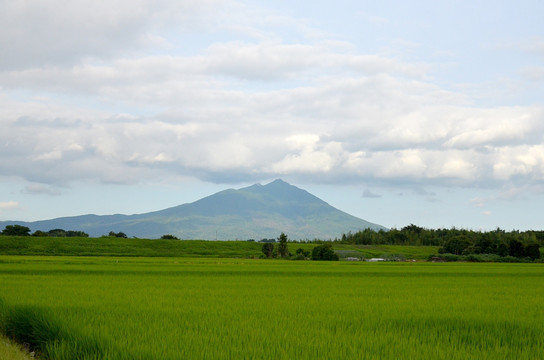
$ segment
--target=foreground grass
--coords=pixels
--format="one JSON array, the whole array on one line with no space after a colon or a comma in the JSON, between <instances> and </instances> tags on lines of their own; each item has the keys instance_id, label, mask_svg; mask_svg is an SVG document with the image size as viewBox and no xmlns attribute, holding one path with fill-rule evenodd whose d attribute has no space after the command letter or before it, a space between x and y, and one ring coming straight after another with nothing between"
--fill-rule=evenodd
<instances>
[{"instance_id":1,"label":"foreground grass","mask_svg":"<svg viewBox=\"0 0 544 360\"><path fill-rule=\"evenodd\" d=\"M0 360L28 360L32 359L28 352L19 345L12 340L7 338L4 336L0 335Z\"/></svg>"},{"instance_id":2,"label":"foreground grass","mask_svg":"<svg viewBox=\"0 0 544 360\"><path fill-rule=\"evenodd\" d=\"M44 359L320 359L544 359L544 305L544 267L539 264L473 264L301 262L231 259L56 257L34 257L0 256L0 328L4 333L38 349Z\"/></svg>"},{"instance_id":3,"label":"foreground grass","mask_svg":"<svg viewBox=\"0 0 544 360\"><path fill-rule=\"evenodd\" d=\"M242 241L171 240L164 240L105 238L72 238L0 236L0 255L43 255L66 256L110 256L155 257L198 257L239 258L257 258L261 255L262 243ZM352 255L368 258L390 254L402 254L408 258L425 260L429 255L437 253L438 247L429 246L357 245L334 244L334 250L349 251ZM289 243L289 249L293 254L299 247L310 251L316 244L294 243Z\"/></svg>"}]
</instances>

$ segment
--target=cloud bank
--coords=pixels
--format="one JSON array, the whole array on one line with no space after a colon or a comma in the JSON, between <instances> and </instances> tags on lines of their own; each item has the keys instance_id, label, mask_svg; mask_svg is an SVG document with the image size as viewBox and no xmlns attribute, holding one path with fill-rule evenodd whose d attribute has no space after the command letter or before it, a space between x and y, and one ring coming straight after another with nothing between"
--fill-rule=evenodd
<instances>
[{"instance_id":1,"label":"cloud bank","mask_svg":"<svg viewBox=\"0 0 544 360\"><path fill-rule=\"evenodd\" d=\"M238 182L286 176L312 182L352 182L409 183L490 187L508 184L542 184L544 180L544 108L540 105L512 106L484 106L474 102L468 95L432 80L437 64L406 60L388 54L364 53L351 43L322 33L301 21L239 3L172 1L150 2L142 1L99 3L72 2L60 12L61 3L52 1L37 6L26 2L2 2L0 19L7 29L0 37L0 47L5 55L0 61L0 172L41 184L60 185L82 180L124 184L148 180L191 176L209 182ZM538 79L538 68L524 68L527 76ZM293 35L289 40L282 35L286 25ZM224 32L223 38L210 35Z\"/></svg>"}]
</instances>

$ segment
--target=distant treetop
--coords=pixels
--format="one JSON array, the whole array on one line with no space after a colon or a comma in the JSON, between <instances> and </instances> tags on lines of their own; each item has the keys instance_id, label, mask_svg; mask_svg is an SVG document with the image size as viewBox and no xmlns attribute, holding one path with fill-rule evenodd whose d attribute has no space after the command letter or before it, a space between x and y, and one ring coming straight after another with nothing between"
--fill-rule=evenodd
<instances>
[{"instance_id":1,"label":"distant treetop","mask_svg":"<svg viewBox=\"0 0 544 360\"><path fill-rule=\"evenodd\" d=\"M19 225L7 225L3 231L1 233L2 235L15 236L29 236L30 234L30 230L28 227Z\"/></svg>"}]
</instances>

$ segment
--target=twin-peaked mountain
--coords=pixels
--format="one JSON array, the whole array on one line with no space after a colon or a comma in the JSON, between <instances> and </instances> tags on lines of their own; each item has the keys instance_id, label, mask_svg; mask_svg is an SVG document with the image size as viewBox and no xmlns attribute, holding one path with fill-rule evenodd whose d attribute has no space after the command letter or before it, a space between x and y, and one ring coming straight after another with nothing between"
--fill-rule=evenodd
<instances>
[{"instance_id":1,"label":"twin-peaked mountain","mask_svg":"<svg viewBox=\"0 0 544 360\"><path fill-rule=\"evenodd\" d=\"M132 215L87 215L32 222L0 222L1 227L10 224L19 224L27 226L33 231L39 230L46 231L57 228L87 232L91 236L100 236L111 232L123 232L131 237L150 238L157 238L165 234L171 234L183 239L193 239L222 240L276 238L282 232L286 233L290 239L334 239L349 231L355 232L362 229L371 228L377 230L386 228L350 215L331 206L322 200L304 190L298 188L278 179L266 185L256 184L245 188L225 190L191 203L181 205L154 212Z\"/></svg>"}]
</instances>

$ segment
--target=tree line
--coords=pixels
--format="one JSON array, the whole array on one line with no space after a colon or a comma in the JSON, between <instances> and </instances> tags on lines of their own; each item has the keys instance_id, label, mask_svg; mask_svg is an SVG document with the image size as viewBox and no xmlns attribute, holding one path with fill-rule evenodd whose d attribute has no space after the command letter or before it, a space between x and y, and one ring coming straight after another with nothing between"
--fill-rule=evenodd
<instances>
[{"instance_id":1,"label":"tree line","mask_svg":"<svg viewBox=\"0 0 544 360\"><path fill-rule=\"evenodd\" d=\"M411 224L400 229L392 229L388 231L367 229L353 233L349 232L335 241L347 244L370 245L391 245L440 246L439 253L444 254L464 255L479 254L493 254L504 257L509 256L520 258L540 259L540 248L544 243L544 231L506 231L499 228L495 230L486 232L463 229L427 229Z\"/></svg>"},{"instance_id":2,"label":"tree line","mask_svg":"<svg viewBox=\"0 0 544 360\"><path fill-rule=\"evenodd\" d=\"M455 228L447 229L428 229L411 224L400 229L380 230L365 229L354 233L348 232L333 241L339 243L361 245L402 245L425 246L439 246L439 254L452 254L456 256L479 255L493 255L504 257L524 258L534 260L541 258L540 247L544 245L544 231L520 231L516 230L508 231L499 228L495 230L486 232ZM289 258L297 260L305 259L322 260L337 260L337 256L334 252L330 241L315 240L310 242L321 244L314 247L311 253L301 248L297 249L295 254L289 253L287 236L282 232L276 244L274 239L270 239L262 245L262 257L269 258ZM57 229L53 229L46 232L38 230L31 234L28 227L20 225L7 225L0 235L19 236L82 237L90 237L87 233L80 231ZM125 233L112 231L105 237L115 237L128 238ZM161 236L161 239L178 239L170 234Z\"/></svg>"},{"instance_id":3,"label":"tree line","mask_svg":"<svg viewBox=\"0 0 544 360\"><path fill-rule=\"evenodd\" d=\"M288 236L282 232L278 240L278 246L276 247L274 242L267 241L262 244L262 258L279 258L295 260L305 260L309 259L314 260L336 261L340 259L334 251L330 242L315 246L311 252L302 248L298 248L295 254L290 253L288 247Z\"/></svg>"},{"instance_id":4,"label":"tree line","mask_svg":"<svg viewBox=\"0 0 544 360\"><path fill-rule=\"evenodd\" d=\"M30 228L25 226L19 225L7 225L0 235L13 236L24 236L47 237L89 237L89 234L83 231L70 230L66 230L58 228L47 231L37 230L32 234ZM116 232L110 231L108 235L103 235L103 237L108 237L129 238L126 234L122 232ZM169 236L174 237L171 235L164 235Z\"/></svg>"},{"instance_id":5,"label":"tree line","mask_svg":"<svg viewBox=\"0 0 544 360\"><path fill-rule=\"evenodd\" d=\"M31 234L30 228L20 225L7 225L0 235L13 236L25 236L48 237L89 237L88 234L82 231L69 230L59 229L52 229L48 231L44 231L38 230Z\"/></svg>"}]
</instances>

